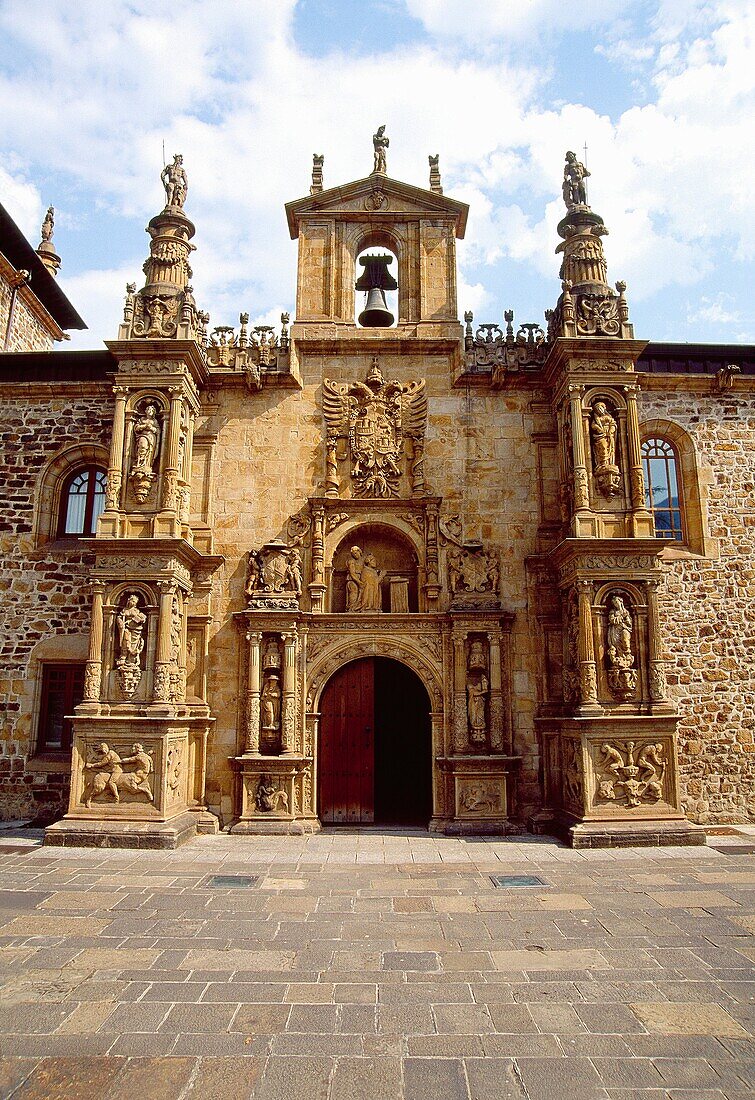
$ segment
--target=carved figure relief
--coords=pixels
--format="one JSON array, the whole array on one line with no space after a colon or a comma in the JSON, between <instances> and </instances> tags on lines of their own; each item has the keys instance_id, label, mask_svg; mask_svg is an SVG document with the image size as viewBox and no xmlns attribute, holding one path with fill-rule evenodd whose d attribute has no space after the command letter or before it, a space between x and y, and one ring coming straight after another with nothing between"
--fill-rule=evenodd
<instances>
[{"instance_id":1,"label":"carved figure relief","mask_svg":"<svg viewBox=\"0 0 755 1100\"><path fill-rule=\"evenodd\" d=\"M623 800L628 807L635 808L646 802L656 802L663 798L663 784L667 765L663 743L644 743L639 749L635 741L604 742L600 747L599 756L595 763L597 784L596 801L612 801Z\"/></svg>"},{"instance_id":2,"label":"carved figure relief","mask_svg":"<svg viewBox=\"0 0 755 1100\"><path fill-rule=\"evenodd\" d=\"M579 741L575 739L568 739L563 742L563 768L562 772L563 796L565 802L581 807L583 790L583 768Z\"/></svg>"},{"instance_id":3,"label":"carved figure relief","mask_svg":"<svg viewBox=\"0 0 755 1100\"><path fill-rule=\"evenodd\" d=\"M608 601L606 637L606 658L609 688L614 696L620 699L629 699L636 689L637 671L634 667L635 659L632 647L632 635L633 625L631 615L620 595L612 594Z\"/></svg>"},{"instance_id":4,"label":"carved figure relief","mask_svg":"<svg viewBox=\"0 0 755 1100\"><path fill-rule=\"evenodd\" d=\"M145 644L144 633L147 620L146 614L139 608L139 596L133 593L127 597L124 607L119 612L116 619L118 637L119 655L116 662L119 683L122 693L128 697L133 696L139 685L142 676L141 657Z\"/></svg>"},{"instance_id":5,"label":"carved figure relief","mask_svg":"<svg viewBox=\"0 0 755 1100\"><path fill-rule=\"evenodd\" d=\"M277 787L270 774L260 775L255 795L255 804L257 811L263 813L280 812L281 806L284 812L288 812L289 803L287 793L281 788Z\"/></svg>"},{"instance_id":6,"label":"carved figure relief","mask_svg":"<svg viewBox=\"0 0 755 1100\"><path fill-rule=\"evenodd\" d=\"M621 488L621 475L616 461L617 455L617 421L604 400L598 400L593 406L590 422L590 432L592 447L593 471L597 488L604 496L609 497L619 492Z\"/></svg>"},{"instance_id":7,"label":"carved figure relief","mask_svg":"<svg viewBox=\"0 0 755 1100\"><path fill-rule=\"evenodd\" d=\"M148 402L134 424L131 461L129 476L135 497L140 504L144 502L156 477L154 469L159 447L160 425L156 415L156 404Z\"/></svg>"},{"instance_id":8,"label":"carved figure relief","mask_svg":"<svg viewBox=\"0 0 755 1100\"><path fill-rule=\"evenodd\" d=\"M166 759L166 780L168 792L168 798L172 801L180 797L182 765L182 745L174 743L168 747Z\"/></svg>"},{"instance_id":9,"label":"carved figure relief","mask_svg":"<svg viewBox=\"0 0 755 1100\"><path fill-rule=\"evenodd\" d=\"M84 764L84 770L92 773L87 779L82 797L85 807L89 809L93 799L100 798L106 794L110 795L115 803L120 803L122 792L126 795L125 801L133 801L136 796L145 795L148 802L153 802L154 798L148 778L153 769L152 759L140 743L133 743L131 755L122 758L103 741L97 747L91 760ZM124 772L124 765L132 765L132 770Z\"/></svg>"},{"instance_id":10,"label":"carved figure relief","mask_svg":"<svg viewBox=\"0 0 755 1100\"><path fill-rule=\"evenodd\" d=\"M364 553L358 545L351 548L347 564L346 591L346 612L378 612L382 610L382 582L385 577L385 571L379 568L375 556L371 552Z\"/></svg>"},{"instance_id":11,"label":"carved figure relief","mask_svg":"<svg viewBox=\"0 0 755 1100\"><path fill-rule=\"evenodd\" d=\"M348 439L353 490L358 497L389 497L398 495L400 478L404 468L404 437L412 439L414 460L412 491L417 496L425 492L421 458L423 452L427 410L427 400L424 380L401 383L397 380L385 381L375 358L364 382L340 383L323 379L323 411L326 423L326 492L336 496L339 490L337 444L339 436Z\"/></svg>"},{"instance_id":12,"label":"carved figure relief","mask_svg":"<svg viewBox=\"0 0 755 1100\"><path fill-rule=\"evenodd\" d=\"M467 679L466 684L468 728L470 740L475 744L484 744L487 730L487 701L490 687L488 675L487 658L483 644L480 640L476 639L471 642L467 665Z\"/></svg>"},{"instance_id":13,"label":"carved figure relief","mask_svg":"<svg viewBox=\"0 0 755 1100\"><path fill-rule=\"evenodd\" d=\"M566 703L579 701L579 619L578 596L576 588L570 587L565 603L564 612L564 650L563 683L564 699Z\"/></svg>"},{"instance_id":14,"label":"carved figure relief","mask_svg":"<svg viewBox=\"0 0 755 1100\"><path fill-rule=\"evenodd\" d=\"M472 782L460 786L458 798L459 804L459 812L466 814L493 814L501 812L501 793L499 785L494 783Z\"/></svg>"},{"instance_id":15,"label":"carved figure relief","mask_svg":"<svg viewBox=\"0 0 755 1100\"><path fill-rule=\"evenodd\" d=\"M249 551L246 591L249 608L297 609L302 587L301 554L297 547L291 547L279 540L272 540L257 551Z\"/></svg>"}]
</instances>

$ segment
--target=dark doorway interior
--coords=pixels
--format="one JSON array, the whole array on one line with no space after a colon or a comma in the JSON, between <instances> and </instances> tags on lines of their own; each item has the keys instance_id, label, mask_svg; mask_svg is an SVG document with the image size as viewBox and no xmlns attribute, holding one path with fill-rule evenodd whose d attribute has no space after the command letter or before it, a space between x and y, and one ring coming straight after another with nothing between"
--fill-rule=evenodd
<instances>
[{"instance_id":1,"label":"dark doorway interior","mask_svg":"<svg viewBox=\"0 0 755 1100\"><path fill-rule=\"evenodd\" d=\"M319 759L321 820L328 824L427 825L432 811L430 706L426 691L416 675L401 663L387 658L365 658L348 664L336 672L323 693L321 704Z\"/></svg>"}]
</instances>

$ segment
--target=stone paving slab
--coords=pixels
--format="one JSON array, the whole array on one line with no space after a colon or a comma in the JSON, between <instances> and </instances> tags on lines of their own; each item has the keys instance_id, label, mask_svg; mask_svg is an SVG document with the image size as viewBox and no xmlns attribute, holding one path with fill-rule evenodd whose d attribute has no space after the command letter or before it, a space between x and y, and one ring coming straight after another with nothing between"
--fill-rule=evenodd
<instances>
[{"instance_id":1,"label":"stone paving slab","mask_svg":"<svg viewBox=\"0 0 755 1100\"><path fill-rule=\"evenodd\" d=\"M424 1100L744 1100L755 1086L755 867L740 843L707 848L573 852L546 838L455 839L369 830L299 838L205 837L176 853L24 848L0 854L0 1100L94 1099L207 1100ZM547 888L495 890L490 874L538 873ZM208 874L257 875L254 889L211 888Z\"/></svg>"}]
</instances>

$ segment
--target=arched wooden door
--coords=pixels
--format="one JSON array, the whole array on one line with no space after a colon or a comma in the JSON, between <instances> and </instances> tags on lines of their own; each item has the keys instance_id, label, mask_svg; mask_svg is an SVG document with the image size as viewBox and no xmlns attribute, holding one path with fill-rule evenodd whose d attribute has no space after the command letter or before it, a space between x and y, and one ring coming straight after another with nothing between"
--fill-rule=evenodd
<instances>
[{"instance_id":1,"label":"arched wooden door","mask_svg":"<svg viewBox=\"0 0 755 1100\"><path fill-rule=\"evenodd\" d=\"M319 742L319 813L323 824L427 824L432 809L430 709L427 693L415 673L398 662L383 658L364 658L345 665L334 674L322 694Z\"/></svg>"}]
</instances>

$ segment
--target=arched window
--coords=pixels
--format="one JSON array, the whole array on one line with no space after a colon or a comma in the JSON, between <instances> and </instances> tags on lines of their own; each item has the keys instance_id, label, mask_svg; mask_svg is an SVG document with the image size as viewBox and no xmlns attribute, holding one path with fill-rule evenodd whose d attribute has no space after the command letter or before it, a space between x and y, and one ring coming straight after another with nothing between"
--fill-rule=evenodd
<instances>
[{"instance_id":1,"label":"arched window","mask_svg":"<svg viewBox=\"0 0 755 1100\"><path fill-rule=\"evenodd\" d=\"M91 536L96 533L97 520L104 508L106 479L105 471L98 467L92 465L74 471L66 480L61 494L58 533L59 537L82 537Z\"/></svg>"},{"instance_id":2,"label":"arched window","mask_svg":"<svg viewBox=\"0 0 755 1100\"><path fill-rule=\"evenodd\" d=\"M684 535L679 473L676 452L667 440L660 438L649 438L642 443L642 454L646 493L646 506L653 516L656 537L669 538L684 541Z\"/></svg>"}]
</instances>

